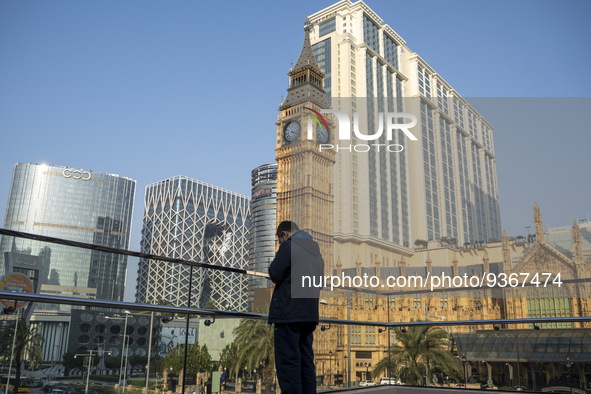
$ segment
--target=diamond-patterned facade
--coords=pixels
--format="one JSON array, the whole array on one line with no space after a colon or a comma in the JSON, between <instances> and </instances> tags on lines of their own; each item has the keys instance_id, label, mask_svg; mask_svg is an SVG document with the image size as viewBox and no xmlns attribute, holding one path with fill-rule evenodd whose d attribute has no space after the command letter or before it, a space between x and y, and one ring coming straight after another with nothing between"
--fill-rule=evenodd
<instances>
[{"instance_id":1,"label":"diamond-patterned facade","mask_svg":"<svg viewBox=\"0 0 591 394\"><path fill-rule=\"evenodd\" d=\"M148 185L146 190L141 246L141 252L226 267L246 269L248 262L248 237L250 222L250 198L182 175ZM244 311L247 307L247 296L248 286L247 277L243 274L193 267L193 279L190 287L190 266L147 259L140 259L136 291L136 301L146 303L168 303L186 307L191 286L191 306Z\"/></svg>"}]
</instances>

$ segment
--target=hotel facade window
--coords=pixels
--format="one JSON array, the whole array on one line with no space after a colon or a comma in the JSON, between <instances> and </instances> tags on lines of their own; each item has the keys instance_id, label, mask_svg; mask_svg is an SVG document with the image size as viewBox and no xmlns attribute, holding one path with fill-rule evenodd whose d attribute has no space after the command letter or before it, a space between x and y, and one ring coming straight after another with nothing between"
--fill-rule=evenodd
<instances>
[{"instance_id":1,"label":"hotel facade window","mask_svg":"<svg viewBox=\"0 0 591 394\"><path fill-rule=\"evenodd\" d=\"M321 70L331 77L328 91L333 103L348 101L343 107L351 118L357 112L367 135L375 133L379 126L378 113L395 112L412 112L420 121L414 129L420 140L412 143L401 133L393 133L392 140L387 140L384 135L370 143L404 145L404 151L395 154L374 149L366 152L337 153L335 167L335 188L342 191L335 195L335 224L343 243L355 243L356 236L366 237L372 245L381 244L376 253L402 253L410 250L417 239L436 240L444 236L456 238L459 244L481 240L500 239L500 219L492 127L430 66L407 46L403 39L362 1L353 3L345 1L309 16L307 21L311 29L310 39ZM343 174L349 174L354 159L359 159L359 178L349 179ZM347 33L331 27L332 17L347 24ZM355 265L355 255L342 263L349 268ZM349 194L359 197L354 210ZM352 137L350 144L369 142ZM330 42L332 58L323 48ZM472 152L472 145L477 146L478 152Z\"/></svg>"}]
</instances>

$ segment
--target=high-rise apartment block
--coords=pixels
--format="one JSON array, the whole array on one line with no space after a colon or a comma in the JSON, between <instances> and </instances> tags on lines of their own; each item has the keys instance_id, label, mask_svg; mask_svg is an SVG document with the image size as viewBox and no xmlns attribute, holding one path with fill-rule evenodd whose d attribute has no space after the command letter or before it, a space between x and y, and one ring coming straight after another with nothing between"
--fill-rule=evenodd
<instances>
[{"instance_id":1,"label":"high-rise apartment block","mask_svg":"<svg viewBox=\"0 0 591 394\"><path fill-rule=\"evenodd\" d=\"M388 256L392 253L409 256L416 240L454 239L459 244L501 239L496 167L491 125L432 68L417 54L412 52L401 37L362 1L343 0L308 17L312 47L319 66L325 75L324 84L332 108L344 110L365 135L371 135L380 129L385 130L378 139L367 141L355 134L350 141L335 141L337 153L334 174L335 213L334 218L335 242L344 249L337 254L344 266L352 267L358 255L351 245L366 244L360 256L390 264ZM388 113L415 114L418 123L408 130L418 139L413 140L399 130L394 130L391 137L386 133ZM394 123L409 123L410 119L401 117ZM398 152L387 146L402 147Z\"/></svg>"},{"instance_id":2,"label":"high-rise apartment block","mask_svg":"<svg viewBox=\"0 0 591 394\"><path fill-rule=\"evenodd\" d=\"M145 209L142 232L141 251L145 253L226 267L246 269L248 264L248 238L250 223L250 198L182 175L147 185L145 196ZM246 276L238 273L201 268L193 268L192 276L189 265L145 259L139 261L136 295L137 302L150 303L169 303L179 306L186 306L190 297L190 305L196 307L208 307L219 309L247 310L248 280Z\"/></svg>"}]
</instances>

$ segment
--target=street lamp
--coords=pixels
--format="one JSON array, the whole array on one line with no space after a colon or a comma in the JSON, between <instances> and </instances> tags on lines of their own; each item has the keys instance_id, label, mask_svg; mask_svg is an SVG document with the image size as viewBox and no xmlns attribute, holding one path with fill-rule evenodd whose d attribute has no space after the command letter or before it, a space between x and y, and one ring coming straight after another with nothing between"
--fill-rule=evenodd
<instances>
[{"instance_id":1,"label":"street lamp","mask_svg":"<svg viewBox=\"0 0 591 394\"><path fill-rule=\"evenodd\" d=\"M366 373L365 380L370 380L369 377L369 368L371 365L371 363L369 363L365 362L364 364L366 368Z\"/></svg>"},{"instance_id":2,"label":"street lamp","mask_svg":"<svg viewBox=\"0 0 591 394\"><path fill-rule=\"evenodd\" d=\"M517 363L517 364L518 384L520 388L521 391L522 383L521 378L520 359L520 355L519 338L516 336L515 342L517 354L516 353Z\"/></svg>"},{"instance_id":3,"label":"street lamp","mask_svg":"<svg viewBox=\"0 0 591 394\"><path fill-rule=\"evenodd\" d=\"M121 369L120 372L120 385L123 384L123 389L121 390L125 393L127 366L129 343L127 336L127 327L128 317L130 313L128 310L124 311L125 317L124 325L123 344L122 348L121 367L123 367L123 359L124 361L123 355L124 355L123 351L125 351L125 368L123 371L123 379L121 382Z\"/></svg>"},{"instance_id":4,"label":"street lamp","mask_svg":"<svg viewBox=\"0 0 591 394\"><path fill-rule=\"evenodd\" d=\"M108 351L100 350L89 350L89 354L76 354L75 353L74 358L76 358L80 356L84 357L87 362L87 374L86 379L85 394L88 394L89 380L89 378L91 371L93 361L93 357L95 356L94 352L96 352L96 355L100 355L105 354L105 352L108 355L112 354Z\"/></svg>"},{"instance_id":5,"label":"street lamp","mask_svg":"<svg viewBox=\"0 0 591 394\"><path fill-rule=\"evenodd\" d=\"M149 339L148 346L148 355L146 369L146 380L145 385L146 393L148 393L150 367L150 365L152 350L153 333L154 319L154 313L152 310L150 321ZM164 324L171 322L173 319L173 317L162 315L158 315L158 316Z\"/></svg>"},{"instance_id":6,"label":"street lamp","mask_svg":"<svg viewBox=\"0 0 591 394\"><path fill-rule=\"evenodd\" d=\"M123 388L122 390L124 394L126 389L127 383L127 378L129 355L129 338L128 336L124 336L124 337L126 341L125 350L126 350L125 355L125 364L123 374L123 380L122 382Z\"/></svg>"},{"instance_id":7,"label":"street lamp","mask_svg":"<svg viewBox=\"0 0 591 394\"><path fill-rule=\"evenodd\" d=\"M392 348L391 339L391 335L390 328L386 326L386 331L388 336L387 339L388 349L387 347L388 360L387 375L386 375L388 379L388 384L391 384L391 371L392 367L391 362L391 352ZM390 295L387 295L386 303L387 313L387 320L389 324L390 322L390 311L391 307L390 302Z\"/></svg>"},{"instance_id":8,"label":"street lamp","mask_svg":"<svg viewBox=\"0 0 591 394\"><path fill-rule=\"evenodd\" d=\"M330 387L332 380L332 355L333 355L332 351L329 351L329 380L328 384Z\"/></svg>"},{"instance_id":9,"label":"street lamp","mask_svg":"<svg viewBox=\"0 0 591 394\"><path fill-rule=\"evenodd\" d=\"M236 365L235 374L235 388L234 393L237 393L238 385L238 377L240 366L241 365ZM239 354L240 352L240 348L241 347L237 346L237 350L236 354Z\"/></svg>"},{"instance_id":10,"label":"street lamp","mask_svg":"<svg viewBox=\"0 0 591 394\"><path fill-rule=\"evenodd\" d=\"M148 390L149 388L149 379L150 363L152 347L153 326L154 318L154 313L152 310L151 314L150 323L149 337L148 352L146 368L146 384L145 382L146 394L150 393L149 392Z\"/></svg>"},{"instance_id":11,"label":"street lamp","mask_svg":"<svg viewBox=\"0 0 591 394\"><path fill-rule=\"evenodd\" d=\"M126 310L122 312L125 314L124 321L124 327L122 348L121 355L120 369L118 385L118 392L123 382L123 394L125 391L125 386L127 363L128 354L128 349L129 345L127 339L127 327L128 317L131 313L130 311ZM122 316L105 316L105 318L110 319L122 319ZM124 368L124 355L125 357L125 371Z\"/></svg>"},{"instance_id":12,"label":"street lamp","mask_svg":"<svg viewBox=\"0 0 591 394\"><path fill-rule=\"evenodd\" d=\"M345 361L345 366L344 364L345 370L345 376L347 376L347 363L349 358L346 354L344 357Z\"/></svg>"},{"instance_id":13,"label":"street lamp","mask_svg":"<svg viewBox=\"0 0 591 394\"><path fill-rule=\"evenodd\" d=\"M17 313L15 323L15 328L13 334L13 338L11 352L10 360L9 369L7 380L5 388L5 394L8 394L8 388L10 383L10 379L12 368L12 364L14 356L15 346L17 333L18 325L20 314L20 310L17 310Z\"/></svg>"},{"instance_id":14,"label":"street lamp","mask_svg":"<svg viewBox=\"0 0 591 394\"><path fill-rule=\"evenodd\" d=\"M573 385L571 373L571 368L574 362L570 361L570 357L567 357L566 360L566 366L568 369L568 375L569 379L568 384L569 384L570 392L573 393L573 389L572 385Z\"/></svg>"},{"instance_id":15,"label":"street lamp","mask_svg":"<svg viewBox=\"0 0 591 394\"><path fill-rule=\"evenodd\" d=\"M347 354L345 358L347 361L347 388L350 388L351 375L351 328L347 323ZM323 305L327 305L345 307L347 308L347 319L349 322L352 306L351 296L348 292L346 304L330 304L326 299L322 299L318 302Z\"/></svg>"},{"instance_id":16,"label":"street lamp","mask_svg":"<svg viewBox=\"0 0 591 394\"><path fill-rule=\"evenodd\" d=\"M173 383L172 376L173 368L174 367L170 366L168 372L165 368L163 371L163 377L165 386L168 391L172 391L172 381ZM165 378L166 375L166 380Z\"/></svg>"},{"instance_id":17,"label":"street lamp","mask_svg":"<svg viewBox=\"0 0 591 394\"><path fill-rule=\"evenodd\" d=\"M465 355L463 354L461 357L462 362L463 364L465 385L464 388L467 388L467 377L466 364L467 360Z\"/></svg>"}]
</instances>

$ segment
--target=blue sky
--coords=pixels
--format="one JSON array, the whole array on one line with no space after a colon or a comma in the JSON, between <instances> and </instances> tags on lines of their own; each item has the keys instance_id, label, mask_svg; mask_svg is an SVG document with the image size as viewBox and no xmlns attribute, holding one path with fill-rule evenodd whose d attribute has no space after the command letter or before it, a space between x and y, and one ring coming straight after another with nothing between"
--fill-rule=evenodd
<instances>
[{"instance_id":1,"label":"blue sky","mask_svg":"<svg viewBox=\"0 0 591 394\"><path fill-rule=\"evenodd\" d=\"M275 122L279 104L287 86L287 70L296 59L302 42L304 17L334 3L330 1L286 1L218 2L133 0L75 1L7 0L0 2L0 180L0 212L5 210L13 166L15 162L52 163L122 175L138 180L131 249L138 250L145 185L175 175L182 174L245 194L250 194L250 169L274 160ZM464 97L588 97L591 89L589 40L591 3L585 0L555 0L481 1L465 0L405 2L367 0L367 4ZM531 224L533 200L539 200L546 226L561 226L591 214L589 168L590 129L582 120L591 108L589 99L547 101L543 109L526 100L515 101L498 99L478 108L494 126L503 227L514 236L525 232L524 226ZM503 114L523 105L525 110L504 118ZM131 266L130 279L136 277Z\"/></svg>"}]
</instances>

